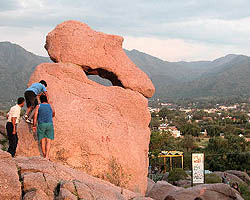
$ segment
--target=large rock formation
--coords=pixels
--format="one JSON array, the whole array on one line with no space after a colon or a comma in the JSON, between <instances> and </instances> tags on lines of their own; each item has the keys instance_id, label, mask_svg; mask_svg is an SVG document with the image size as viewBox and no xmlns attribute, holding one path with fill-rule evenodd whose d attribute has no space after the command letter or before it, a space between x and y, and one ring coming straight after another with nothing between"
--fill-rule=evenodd
<instances>
[{"instance_id":1,"label":"large rock formation","mask_svg":"<svg viewBox=\"0 0 250 200\"><path fill-rule=\"evenodd\" d=\"M50 101L56 112L56 117L54 118L55 132L55 139L52 145L50 156L53 161L60 162L106 180L119 186L138 192L145 194L147 183L148 151L148 147L150 138L150 131L148 127L150 120L150 114L147 107L147 100L145 96L152 96L154 91L153 85L147 76L128 59L122 49L122 38L117 36L112 36L92 31L87 25L72 21L68 21L60 25L48 35L47 40L46 47L53 60L60 63L52 64L46 63L38 66L30 78L29 85L42 79L47 81ZM35 156L40 155L36 134L32 133L26 123L22 121L18 128L19 138L19 143L16 155L31 156ZM96 73L103 77L110 78L113 83L120 82L122 87L118 85L108 87L98 84L88 79L86 73Z\"/></svg>"},{"instance_id":2,"label":"large rock formation","mask_svg":"<svg viewBox=\"0 0 250 200\"><path fill-rule=\"evenodd\" d=\"M61 24L60 24L52 31L47 35L45 48L46 48L52 60L56 62L73 63L82 66L88 74L97 74L104 78L108 79L115 85L121 86L139 92L147 97L152 97L154 93L154 87L148 76L135 65L126 55L122 48L123 37L110 35L95 31L85 24L77 21L67 21Z\"/></svg>"}]
</instances>

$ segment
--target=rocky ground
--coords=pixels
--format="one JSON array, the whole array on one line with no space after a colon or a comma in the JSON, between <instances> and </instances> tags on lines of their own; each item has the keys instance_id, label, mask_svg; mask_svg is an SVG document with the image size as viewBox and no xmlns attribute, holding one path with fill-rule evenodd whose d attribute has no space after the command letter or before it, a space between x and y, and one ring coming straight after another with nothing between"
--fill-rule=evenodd
<instances>
[{"instance_id":1,"label":"rocky ground","mask_svg":"<svg viewBox=\"0 0 250 200\"><path fill-rule=\"evenodd\" d=\"M7 152L0 150L0 199L9 200L55 200L53 199L60 200L64 199L71 200L98 200L153 200L192 200L199 196L204 200L212 200L216 199L225 200L243 200L239 193L228 185L220 183L199 185L185 189L181 187L174 186L165 181L159 181L156 183L149 179L147 192L145 197L138 193L134 193L128 190L116 186L110 183L86 174L78 170L72 169L67 166L52 162L46 159L39 157L20 157L12 158ZM248 176L244 176L245 180L249 178ZM233 173L237 173L235 170Z\"/></svg>"},{"instance_id":2,"label":"rocky ground","mask_svg":"<svg viewBox=\"0 0 250 200\"><path fill-rule=\"evenodd\" d=\"M105 200L137 200L150 200L151 198L144 197L137 193L134 193L128 190L122 189L102 180L88 175L82 172L75 170L63 165L51 162L41 157L17 157L13 159L8 153L0 150L0 199L9 200L52 200L54 199L59 200L65 199L70 200L77 200L81 199L90 200L100 199Z\"/></svg>"}]
</instances>

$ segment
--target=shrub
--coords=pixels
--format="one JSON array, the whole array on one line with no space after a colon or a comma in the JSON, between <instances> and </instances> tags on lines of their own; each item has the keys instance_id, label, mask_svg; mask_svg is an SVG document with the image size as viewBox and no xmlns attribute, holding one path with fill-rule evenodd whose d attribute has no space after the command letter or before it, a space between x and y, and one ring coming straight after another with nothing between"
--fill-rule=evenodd
<instances>
[{"instance_id":1,"label":"shrub","mask_svg":"<svg viewBox=\"0 0 250 200\"><path fill-rule=\"evenodd\" d=\"M188 176L184 170L180 168L176 168L171 171L170 172L168 177L168 181L171 182L182 180L186 178Z\"/></svg>"},{"instance_id":2,"label":"shrub","mask_svg":"<svg viewBox=\"0 0 250 200\"><path fill-rule=\"evenodd\" d=\"M245 200L250 200L250 193L249 186L243 184L239 184L239 187L241 195Z\"/></svg>"},{"instance_id":3,"label":"shrub","mask_svg":"<svg viewBox=\"0 0 250 200\"><path fill-rule=\"evenodd\" d=\"M115 185L119 187L125 187L126 189L127 184L130 179L130 175L126 174L123 169L121 165L117 162L117 160L113 157L109 162L109 169L104 175L103 179L104 179Z\"/></svg>"},{"instance_id":4,"label":"shrub","mask_svg":"<svg viewBox=\"0 0 250 200\"><path fill-rule=\"evenodd\" d=\"M221 183L222 181L220 177L215 174L206 174L205 177L205 183L208 184Z\"/></svg>"}]
</instances>

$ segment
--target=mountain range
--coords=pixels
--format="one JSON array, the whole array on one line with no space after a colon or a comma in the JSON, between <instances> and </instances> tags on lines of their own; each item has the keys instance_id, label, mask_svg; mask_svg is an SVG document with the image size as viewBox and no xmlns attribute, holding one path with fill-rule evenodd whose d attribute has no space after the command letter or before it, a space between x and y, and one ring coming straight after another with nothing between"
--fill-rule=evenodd
<instances>
[{"instance_id":1,"label":"mountain range","mask_svg":"<svg viewBox=\"0 0 250 200\"><path fill-rule=\"evenodd\" d=\"M157 98L165 100L191 99L218 98L247 97L250 97L250 56L230 54L212 61L181 62L168 62L138 51L137 50L127 51L125 50L129 58L146 73L148 74L156 88L156 92L153 98Z\"/></svg>"},{"instance_id":2,"label":"mountain range","mask_svg":"<svg viewBox=\"0 0 250 200\"><path fill-rule=\"evenodd\" d=\"M156 93L152 99L158 99L175 101L181 99L194 99L215 98L250 97L250 56L230 54L212 61L180 62L168 62L136 50L124 50L129 58L142 70L149 76L156 88ZM0 42L0 107L6 107L13 103L12 101L16 99L18 96L22 96L31 74L37 65L44 62L53 62L47 57L38 56L27 51L19 45L8 42ZM91 79L105 85L110 84L109 81L105 81L97 77L92 77Z\"/></svg>"}]
</instances>

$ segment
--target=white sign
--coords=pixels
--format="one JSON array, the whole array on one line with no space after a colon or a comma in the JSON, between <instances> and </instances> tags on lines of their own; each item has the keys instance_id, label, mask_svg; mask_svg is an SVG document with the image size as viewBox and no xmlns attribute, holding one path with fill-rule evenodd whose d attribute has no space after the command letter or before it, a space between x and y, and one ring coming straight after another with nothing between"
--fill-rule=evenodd
<instances>
[{"instance_id":1,"label":"white sign","mask_svg":"<svg viewBox=\"0 0 250 200\"><path fill-rule=\"evenodd\" d=\"M195 184L200 183L204 183L204 153L193 153L192 156L192 183Z\"/></svg>"}]
</instances>

